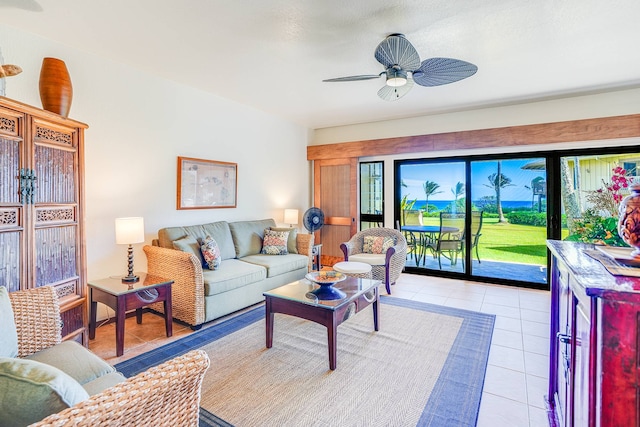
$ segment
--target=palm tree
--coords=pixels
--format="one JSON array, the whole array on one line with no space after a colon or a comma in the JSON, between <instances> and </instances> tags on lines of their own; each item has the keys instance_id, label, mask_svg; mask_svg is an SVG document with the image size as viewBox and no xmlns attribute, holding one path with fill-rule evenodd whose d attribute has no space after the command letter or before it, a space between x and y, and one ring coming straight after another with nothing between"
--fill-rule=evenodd
<instances>
[{"instance_id":1,"label":"palm tree","mask_svg":"<svg viewBox=\"0 0 640 427\"><path fill-rule=\"evenodd\" d=\"M497 172L490 175L488 177L490 184L483 184L489 188L493 188L496 194L496 204L497 210L499 217L499 223L507 222L504 216L501 203L501 190L506 187L513 186L511 179L504 175L501 171L501 163L502 162L498 161Z\"/></svg>"},{"instance_id":2,"label":"palm tree","mask_svg":"<svg viewBox=\"0 0 640 427\"><path fill-rule=\"evenodd\" d=\"M458 181L455 187L451 188L451 191L454 197L453 209L457 209L458 207L458 200L464 195L465 191L465 186L462 182Z\"/></svg>"},{"instance_id":3,"label":"palm tree","mask_svg":"<svg viewBox=\"0 0 640 427\"><path fill-rule=\"evenodd\" d=\"M436 194L442 193L442 191L436 191L438 190L440 186L435 182L430 181L426 181L423 185L424 190L426 199L425 202L426 203L425 208L427 213L429 213L429 197Z\"/></svg>"}]
</instances>

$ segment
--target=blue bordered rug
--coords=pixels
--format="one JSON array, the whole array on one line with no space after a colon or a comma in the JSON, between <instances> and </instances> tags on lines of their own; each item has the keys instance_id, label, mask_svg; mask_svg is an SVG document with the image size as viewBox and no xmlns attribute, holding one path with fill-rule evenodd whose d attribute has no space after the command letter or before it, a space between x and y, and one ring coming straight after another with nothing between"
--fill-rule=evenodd
<instances>
[{"instance_id":1,"label":"blue bordered rug","mask_svg":"<svg viewBox=\"0 0 640 427\"><path fill-rule=\"evenodd\" d=\"M423 303L397 298L382 296L381 303L455 317L461 319L461 325L459 330L417 425L422 426L475 426L479 409L495 316L476 312ZM196 348L200 348L240 330L256 322L264 322L264 307L259 307L216 325L203 329L188 336L116 365L117 369L128 378L153 366ZM201 407L200 426L232 426L230 424Z\"/></svg>"}]
</instances>

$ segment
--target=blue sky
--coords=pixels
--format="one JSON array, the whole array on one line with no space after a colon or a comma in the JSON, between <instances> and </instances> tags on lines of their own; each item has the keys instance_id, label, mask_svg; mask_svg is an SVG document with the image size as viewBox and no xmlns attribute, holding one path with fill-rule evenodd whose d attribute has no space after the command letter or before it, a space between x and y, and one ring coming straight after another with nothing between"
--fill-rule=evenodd
<instances>
[{"instance_id":1,"label":"blue sky","mask_svg":"<svg viewBox=\"0 0 640 427\"><path fill-rule=\"evenodd\" d=\"M450 189L455 188L457 182L465 182L465 162L443 162L406 165L401 166L401 177L407 187L402 189L402 195L408 195L410 200L416 199L421 200L425 199L423 183L428 180L439 184L441 193L430 197L430 200L451 200L455 197ZM502 173L512 180L513 185L502 189L502 200L531 200L532 191L524 186L530 186L533 178L546 176L544 170L522 170L522 166L537 160L544 160L539 158L531 158L527 159L516 159L502 160ZM475 161L471 163L472 171L472 183L471 188L473 200L477 200L484 196L495 196L494 189L484 186L489 183L488 176L497 171L497 161L490 161Z\"/></svg>"}]
</instances>

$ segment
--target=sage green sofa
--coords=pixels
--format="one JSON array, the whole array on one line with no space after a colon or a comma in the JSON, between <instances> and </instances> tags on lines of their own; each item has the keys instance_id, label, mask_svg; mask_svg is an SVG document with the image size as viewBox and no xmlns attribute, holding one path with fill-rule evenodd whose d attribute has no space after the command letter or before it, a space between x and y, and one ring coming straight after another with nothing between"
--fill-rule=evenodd
<instances>
[{"instance_id":1,"label":"sage green sofa","mask_svg":"<svg viewBox=\"0 0 640 427\"><path fill-rule=\"evenodd\" d=\"M197 330L202 324L260 302L264 300L264 292L303 278L308 273L312 258L313 235L300 233L293 229L289 229L288 254L282 255L261 254L264 230L269 228L280 230L273 219L262 220L229 222L221 221L198 225L162 228L158 233L158 239L154 239L153 246L148 245L143 248L147 256L149 273L174 280L172 288L172 307L173 317L190 325ZM218 269L210 270L204 264L200 253L199 242L210 235L218 244L222 261ZM153 309L163 311L162 304L153 305Z\"/></svg>"}]
</instances>

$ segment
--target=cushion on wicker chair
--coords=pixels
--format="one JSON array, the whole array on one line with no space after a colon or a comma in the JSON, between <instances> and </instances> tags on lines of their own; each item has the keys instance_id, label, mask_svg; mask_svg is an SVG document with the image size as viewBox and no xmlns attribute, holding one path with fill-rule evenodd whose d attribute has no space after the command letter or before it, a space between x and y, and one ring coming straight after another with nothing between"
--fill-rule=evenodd
<instances>
[{"instance_id":1,"label":"cushion on wicker chair","mask_svg":"<svg viewBox=\"0 0 640 427\"><path fill-rule=\"evenodd\" d=\"M0 357L17 357L18 353L18 343L17 332L12 308L7 289L0 285Z\"/></svg>"},{"instance_id":2,"label":"cushion on wicker chair","mask_svg":"<svg viewBox=\"0 0 640 427\"><path fill-rule=\"evenodd\" d=\"M392 238L385 236L364 236L363 251L364 253L375 254L384 254L389 248L393 247L395 243Z\"/></svg>"},{"instance_id":3,"label":"cushion on wicker chair","mask_svg":"<svg viewBox=\"0 0 640 427\"><path fill-rule=\"evenodd\" d=\"M27 358L32 360L52 366L63 371L80 384L83 385L104 375L115 372L115 368L75 341L65 341L54 346L28 356Z\"/></svg>"},{"instance_id":4,"label":"cushion on wicker chair","mask_svg":"<svg viewBox=\"0 0 640 427\"><path fill-rule=\"evenodd\" d=\"M59 412L88 398L88 394L78 382L57 368L33 360L14 358L0 358L0 426L23 426L39 421L52 414Z\"/></svg>"},{"instance_id":5,"label":"cushion on wicker chair","mask_svg":"<svg viewBox=\"0 0 640 427\"><path fill-rule=\"evenodd\" d=\"M387 255L383 254L358 253L360 254L354 254L349 256L349 261L360 262L369 264L373 266L380 265L385 265L386 261L386 256Z\"/></svg>"}]
</instances>

